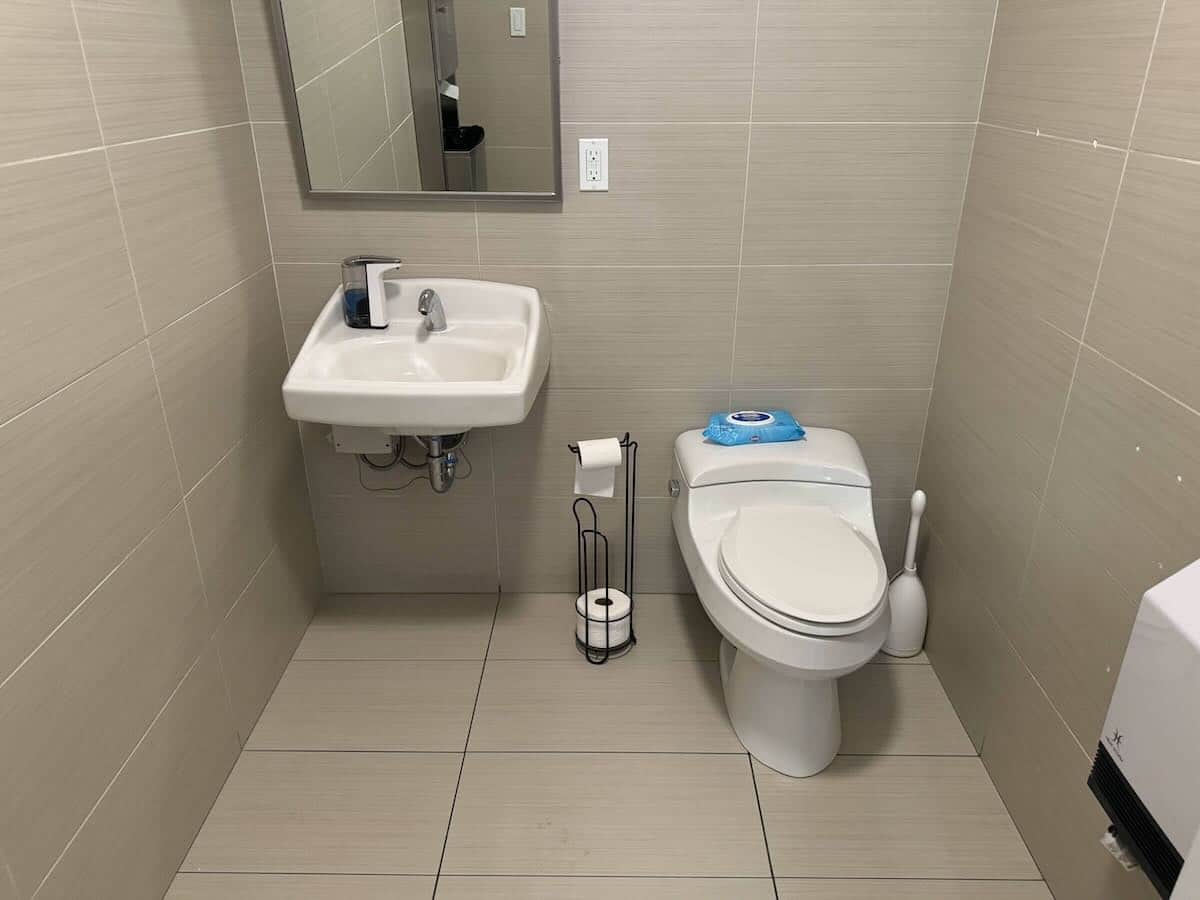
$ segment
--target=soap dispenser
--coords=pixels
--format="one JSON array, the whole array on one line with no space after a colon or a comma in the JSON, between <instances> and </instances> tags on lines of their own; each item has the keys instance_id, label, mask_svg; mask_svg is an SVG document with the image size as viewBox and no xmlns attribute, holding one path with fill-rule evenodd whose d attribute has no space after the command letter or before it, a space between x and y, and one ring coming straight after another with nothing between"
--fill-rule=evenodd
<instances>
[{"instance_id":1,"label":"soap dispenser","mask_svg":"<svg viewBox=\"0 0 1200 900\"><path fill-rule=\"evenodd\" d=\"M347 325L354 328L371 328L382 329L388 327L383 279L385 273L401 265L401 259L386 257L365 255L345 258L342 263L343 301L344 318Z\"/></svg>"}]
</instances>

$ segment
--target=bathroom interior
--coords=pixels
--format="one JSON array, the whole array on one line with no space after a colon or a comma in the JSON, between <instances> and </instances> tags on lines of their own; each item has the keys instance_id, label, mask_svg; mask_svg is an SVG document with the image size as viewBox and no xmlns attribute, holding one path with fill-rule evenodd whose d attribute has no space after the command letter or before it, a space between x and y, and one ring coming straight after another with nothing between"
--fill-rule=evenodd
<instances>
[{"instance_id":1,"label":"bathroom interior","mask_svg":"<svg viewBox=\"0 0 1200 900\"><path fill-rule=\"evenodd\" d=\"M0 0L0 256L12 266L0 337L0 900L475 900L626 897L653 900L1132 900L1200 898L1200 246L1200 0Z\"/></svg>"}]
</instances>

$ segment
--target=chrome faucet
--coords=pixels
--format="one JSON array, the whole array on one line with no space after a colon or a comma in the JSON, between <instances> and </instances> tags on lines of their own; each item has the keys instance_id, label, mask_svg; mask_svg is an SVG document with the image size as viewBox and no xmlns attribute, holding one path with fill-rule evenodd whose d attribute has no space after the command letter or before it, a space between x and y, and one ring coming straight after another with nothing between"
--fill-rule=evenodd
<instances>
[{"instance_id":1,"label":"chrome faucet","mask_svg":"<svg viewBox=\"0 0 1200 900\"><path fill-rule=\"evenodd\" d=\"M430 332L442 332L446 330L447 325L443 303L434 289L424 289L419 296L418 305L418 313L425 317L426 329Z\"/></svg>"}]
</instances>

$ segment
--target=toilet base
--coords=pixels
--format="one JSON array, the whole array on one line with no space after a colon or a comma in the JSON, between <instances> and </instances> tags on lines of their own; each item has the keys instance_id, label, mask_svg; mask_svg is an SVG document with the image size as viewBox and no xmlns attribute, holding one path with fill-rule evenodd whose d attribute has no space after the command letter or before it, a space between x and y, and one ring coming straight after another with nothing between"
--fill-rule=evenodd
<instances>
[{"instance_id":1,"label":"toilet base","mask_svg":"<svg viewBox=\"0 0 1200 900\"><path fill-rule=\"evenodd\" d=\"M722 639L720 650L720 670L727 711L735 733L752 757L780 773L795 777L811 776L825 769L837 755L841 738L840 715L836 679L805 679L766 665L747 653L740 651L726 639Z\"/></svg>"}]
</instances>

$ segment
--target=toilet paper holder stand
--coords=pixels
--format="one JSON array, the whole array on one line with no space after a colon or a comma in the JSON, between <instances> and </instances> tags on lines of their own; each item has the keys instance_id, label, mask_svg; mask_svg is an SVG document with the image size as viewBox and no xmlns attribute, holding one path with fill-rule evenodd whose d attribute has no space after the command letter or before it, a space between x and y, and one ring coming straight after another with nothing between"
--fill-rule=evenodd
<instances>
[{"instance_id":1,"label":"toilet paper holder stand","mask_svg":"<svg viewBox=\"0 0 1200 900\"><path fill-rule=\"evenodd\" d=\"M598 514L593 502L585 497L577 497L571 505L577 528L577 578L578 596L587 597L592 591L603 591L603 599L597 602L605 608L605 619L593 619L588 612L588 603L584 601L582 641L577 634L576 643L588 662L599 665L628 651L637 642L633 624L636 520L637 460L638 444L627 431L619 442L624 452L624 525L623 583L621 591L629 600L627 614L610 620L607 611L612 608L609 560L609 540L599 528ZM598 642L593 640L593 626L603 621L603 638ZM612 640L615 625L622 633L627 626L628 636L614 644ZM579 445L568 444L568 449L579 459Z\"/></svg>"}]
</instances>

